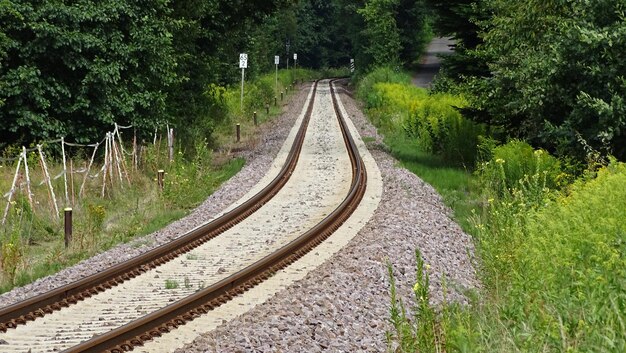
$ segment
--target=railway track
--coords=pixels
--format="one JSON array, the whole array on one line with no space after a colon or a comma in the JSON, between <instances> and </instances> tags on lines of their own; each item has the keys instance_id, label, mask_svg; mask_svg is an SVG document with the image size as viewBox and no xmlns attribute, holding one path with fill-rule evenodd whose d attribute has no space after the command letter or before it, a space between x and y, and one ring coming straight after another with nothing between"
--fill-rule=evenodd
<instances>
[{"instance_id":1,"label":"railway track","mask_svg":"<svg viewBox=\"0 0 626 353\"><path fill-rule=\"evenodd\" d=\"M0 329L7 334L18 331L34 336L41 335L41 342L57 341L58 345L32 347L13 345L18 340L14 334L4 338L10 351L65 350L69 352L119 352L128 351L154 338L167 333L256 286L277 271L289 265L326 239L351 215L365 193L367 174L355 144L341 115L331 83L322 83L322 93L318 92L318 83L315 83L301 124L285 164L276 178L260 192L228 213L176 240L131 261L45 294L0 310ZM272 235L260 234L257 238L249 237L242 240L240 233L233 230L244 226L254 212L267 213L267 223L278 215L281 207L272 206L273 199L288 182L296 169L305 141L306 133L316 102L316 96L331 95L332 106L348 156L326 161L327 165L333 164L349 164L350 179L345 187L341 187L342 176L338 173L333 180L332 172L322 171L330 176L329 184L339 184L338 190L326 189L327 198L335 200L334 204L318 206L296 199L281 208L296 208L294 203L301 203L300 214L294 213L296 217L303 216L311 209L319 214L287 231L279 228L277 233L287 233L277 242ZM218 262L211 267L207 265L206 257L217 256L225 249L237 251L250 246L245 241L269 244L262 251L252 252L240 260L247 265L231 272L232 264ZM197 278L184 278L184 288L174 295L163 288L154 288L155 279L161 282L169 276L181 278L190 271L210 281L208 287ZM108 311L116 300L124 301L127 290L134 294L133 309L114 313L113 326L104 330L101 321L110 322ZM90 317L91 313L84 313L77 303L86 302L105 306L103 317ZM151 292L162 301L165 296L169 305L154 308ZM75 345L70 337L72 330L85 333ZM57 324L64 316L69 318L67 324ZM178 287L180 283L170 281L170 287ZM30 329L31 323L40 325L39 329ZM254 231L257 220L247 227ZM332 131L327 129L326 133L332 138ZM81 323L75 326L76 316ZM308 171L314 175L320 171ZM137 318L130 314L142 314ZM273 221L280 225L280 219ZM55 332L48 332L52 326Z\"/></svg>"}]
</instances>

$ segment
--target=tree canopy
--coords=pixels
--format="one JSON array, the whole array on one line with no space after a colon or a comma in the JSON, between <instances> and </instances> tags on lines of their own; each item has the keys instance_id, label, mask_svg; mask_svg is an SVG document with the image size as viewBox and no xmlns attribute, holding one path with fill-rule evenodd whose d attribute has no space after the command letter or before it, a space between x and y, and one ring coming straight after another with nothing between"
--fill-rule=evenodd
<instances>
[{"instance_id":1,"label":"tree canopy","mask_svg":"<svg viewBox=\"0 0 626 353\"><path fill-rule=\"evenodd\" d=\"M92 141L115 122L134 125L140 128L151 127L166 121L183 126L188 120L211 119L208 115L214 105L205 93L208 83L225 82L234 68L237 53L244 50L247 40L246 31L263 21L278 9L293 5L293 1L285 0L263 1L239 1L95 0L70 1L66 0L0 0L0 149L12 143L28 143L38 140L67 136L78 142Z\"/></svg>"},{"instance_id":2,"label":"tree canopy","mask_svg":"<svg viewBox=\"0 0 626 353\"><path fill-rule=\"evenodd\" d=\"M622 160L626 159L626 108L624 101L626 94L626 23L624 1L610 0L587 2L525 0L521 1L501 0L468 1L460 0L449 2L429 0L439 15L435 24L440 32L457 37L461 47L449 60L453 69L446 71L450 78L462 84L463 90L471 101L471 108L464 111L469 118L501 128L509 137L520 137L559 154L583 160L591 153L612 154Z\"/></svg>"}]
</instances>

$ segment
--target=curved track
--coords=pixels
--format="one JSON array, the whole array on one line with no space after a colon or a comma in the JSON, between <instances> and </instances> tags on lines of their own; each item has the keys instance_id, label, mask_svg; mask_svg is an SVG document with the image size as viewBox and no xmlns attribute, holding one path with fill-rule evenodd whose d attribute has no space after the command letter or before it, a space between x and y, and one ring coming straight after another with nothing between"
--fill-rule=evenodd
<instances>
[{"instance_id":1,"label":"curved track","mask_svg":"<svg viewBox=\"0 0 626 353\"><path fill-rule=\"evenodd\" d=\"M156 336L160 336L226 302L233 297L250 289L276 272L294 262L328 237L350 216L362 198L366 186L367 174L357 149L338 108L336 99L331 83L330 88L333 104L351 165L352 177L347 195L339 205L320 222L302 234L290 240L275 251L240 270L218 281L168 305L105 333L96 336L80 344L67 349L68 352L121 352L131 350ZM108 271L57 290L1 310L0 318L4 324L3 331L71 305L141 274L160 272L155 268L199 246L232 227L263 206L282 188L293 171L298 160L315 100L317 84L316 84L305 117L292 147L286 164L277 178L261 192L232 211L176 240L128 263L117 266Z\"/></svg>"}]
</instances>

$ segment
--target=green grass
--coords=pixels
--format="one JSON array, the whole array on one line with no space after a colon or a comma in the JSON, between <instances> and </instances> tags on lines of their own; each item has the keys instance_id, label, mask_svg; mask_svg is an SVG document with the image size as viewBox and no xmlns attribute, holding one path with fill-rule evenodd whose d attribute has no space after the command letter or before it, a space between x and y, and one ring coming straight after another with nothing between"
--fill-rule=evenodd
<instances>
[{"instance_id":1,"label":"green grass","mask_svg":"<svg viewBox=\"0 0 626 353\"><path fill-rule=\"evenodd\" d=\"M165 282L165 289L175 289L179 288L179 284L176 280L168 279Z\"/></svg>"},{"instance_id":2,"label":"green grass","mask_svg":"<svg viewBox=\"0 0 626 353\"><path fill-rule=\"evenodd\" d=\"M455 104L460 101L449 95L441 95L430 97L427 90L412 86L410 77L407 73L394 71L388 68L380 68L365 76L358 84L357 96L364 101L367 111L367 115L370 120L384 137L384 142L390 152L398 161L401 165L418 176L423 180L433 186L442 197L444 201L454 212L454 219L468 232L470 228L469 218L472 214L472 210L481 206L481 193L477 178L470 170L459 166L458 160L449 161L442 154L435 154L425 148L425 144L413 135L407 133L406 122L411 116L411 112L421 105L423 101L429 101L432 108L428 110L432 115L437 117L450 109L450 104Z\"/></svg>"},{"instance_id":3,"label":"green grass","mask_svg":"<svg viewBox=\"0 0 626 353\"><path fill-rule=\"evenodd\" d=\"M531 179L518 189L513 189L509 196L493 199L484 217L477 220L475 234L481 261L481 275L485 287L480 293L483 299L468 307L450 306L440 320L447 351L492 352L626 352L626 326L624 316L626 309L626 221L626 189L622 187L626 182L626 163L614 163L600 170L595 178L582 178L562 192L543 189L546 197L536 202Z\"/></svg>"},{"instance_id":4,"label":"green grass","mask_svg":"<svg viewBox=\"0 0 626 353\"><path fill-rule=\"evenodd\" d=\"M435 188L442 197L446 205L453 210L455 221L460 224L465 231L469 231L471 227L469 220L473 210L481 207L481 190L477 184L478 178L471 172L446 161L441 157L420 150L418 142L400 132L388 133L384 140L391 153L403 167L407 169Z\"/></svg>"},{"instance_id":5,"label":"green grass","mask_svg":"<svg viewBox=\"0 0 626 353\"><path fill-rule=\"evenodd\" d=\"M0 236L3 252L14 257L2 256L9 261L16 263L16 272L12 280L4 267L0 285L0 293L6 292L17 286L22 286L41 278L50 275L121 243L126 243L144 235L152 233L185 216L214 191L217 187L237 173L245 165L242 158L232 159L221 165L213 166L209 158L202 167L200 161L189 162L182 160L168 167L166 178L166 193L159 193L155 182L147 175L134 175L135 181L132 186L116 187L109 197L103 199L96 195L88 196L74 207L74 234L70 248L65 249L63 245L62 224L53 220L51 215L42 210L32 214L24 203L25 208L13 207L7 225L0 230ZM6 252L13 249L10 244L17 245L18 252ZM101 215L100 220L93 220L96 213ZM137 246L150 245L145 242L139 242ZM189 183L176 183L189 178Z\"/></svg>"}]
</instances>

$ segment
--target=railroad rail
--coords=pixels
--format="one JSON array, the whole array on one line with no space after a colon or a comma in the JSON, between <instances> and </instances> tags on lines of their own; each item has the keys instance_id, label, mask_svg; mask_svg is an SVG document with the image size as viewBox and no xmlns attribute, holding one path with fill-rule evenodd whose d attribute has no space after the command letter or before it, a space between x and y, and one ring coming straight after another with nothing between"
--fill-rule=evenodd
<instances>
[{"instance_id":1,"label":"railroad rail","mask_svg":"<svg viewBox=\"0 0 626 353\"><path fill-rule=\"evenodd\" d=\"M288 156L285 164L277 176L264 188L260 192L231 211L212 221L195 229L171 242L158 247L142 255L93 275L42 294L0 309L0 331L5 332L20 325L74 304L84 299L109 289L137 276L172 260L179 256L188 252L214 238L239 223L260 208L279 191L287 182L296 166L312 111L318 82L314 83L312 99L308 102L306 114Z\"/></svg>"},{"instance_id":2,"label":"railroad rail","mask_svg":"<svg viewBox=\"0 0 626 353\"><path fill-rule=\"evenodd\" d=\"M346 221L357 207L364 195L367 183L367 174L356 145L338 106L333 81L330 81L330 88L334 111L339 123L351 164L352 178L348 194L338 207L315 226L271 254L243 269L181 300L124 325L70 348L65 352L126 352L154 338L169 332L203 314L227 302L234 297L247 291L297 260L326 239ZM277 177L261 192L232 211L169 244L160 247L145 255L142 262L140 258L130 261L139 263L132 268L128 263L119 265L109 271L131 268L122 274L103 273L98 276L100 283L89 286L85 280L73 283L65 295L60 289L43 295L45 305L37 304L36 297L29 300L3 309L0 314L5 330L71 304L88 296L120 283L126 277L131 278L159 265L159 261L166 262L198 246L231 227L239 221L259 208L278 192L275 185L282 187L295 167L303 143L307 125L310 118L317 87L317 81L305 117L293 144L285 166ZM166 249L174 249L175 254L162 252ZM19 317L11 316L10 312L21 313ZM53 300L62 296L61 300Z\"/></svg>"}]
</instances>

